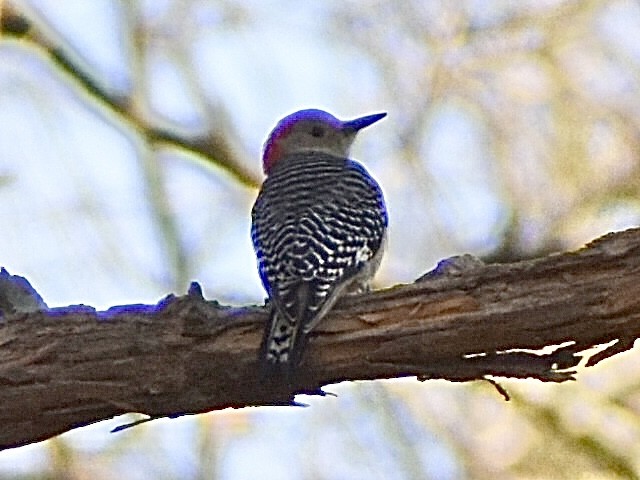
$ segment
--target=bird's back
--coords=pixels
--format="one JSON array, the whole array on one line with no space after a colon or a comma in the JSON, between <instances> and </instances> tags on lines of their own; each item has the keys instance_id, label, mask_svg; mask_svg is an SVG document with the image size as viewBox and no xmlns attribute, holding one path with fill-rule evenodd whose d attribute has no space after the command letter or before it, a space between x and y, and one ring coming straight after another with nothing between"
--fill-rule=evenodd
<instances>
[{"instance_id":1,"label":"bird's back","mask_svg":"<svg viewBox=\"0 0 640 480\"><path fill-rule=\"evenodd\" d=\"M298 331L308 332L325 313L328 301L335 301L334 290L344 284L345 280L356 277L381 247L387 222L387 216L380 187L358 162L319 152L304 152L283 158L273 169L264 183L252 211L252 235L257 254L261 279L277 311Z\"/></svg>"}]
</instances>

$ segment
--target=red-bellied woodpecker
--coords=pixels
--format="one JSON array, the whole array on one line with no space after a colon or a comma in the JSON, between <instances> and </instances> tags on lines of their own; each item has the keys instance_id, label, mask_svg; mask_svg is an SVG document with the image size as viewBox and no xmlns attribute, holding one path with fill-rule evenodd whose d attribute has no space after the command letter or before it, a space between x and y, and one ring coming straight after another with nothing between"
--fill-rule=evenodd
<instances>
[{"instance_id":1,"label":"red-bellied woodpecker","mask_svg":"<svg viewBox=\"0 0 640 480\"><path fill-rule=\"evenodd\" d=\"M382 190L361 164L348 158L350 148L358 131L385 117L387 113L379 113L344 122L321 110L310 109L296 112L282 119L271 132L264 146L263 169L267 175L252 210L252 240L257 257L260 276L271 303L271 315L265 331L261 352L262 362L268 371L288 372L299 363L307 335L327 313L339 296L349 291L365 291L380 263L387 224L387 216Z\"/></svg>"}]
</instances>

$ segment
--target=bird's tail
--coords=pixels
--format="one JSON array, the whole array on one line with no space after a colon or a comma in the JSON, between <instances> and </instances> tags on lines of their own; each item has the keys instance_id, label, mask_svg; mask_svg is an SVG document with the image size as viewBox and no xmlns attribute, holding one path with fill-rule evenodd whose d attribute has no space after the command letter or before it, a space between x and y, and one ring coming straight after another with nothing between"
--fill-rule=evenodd
<instances>
[{"instance_id":1,"label":"bird's tail","mask_svg":"<svg viewBox=\"0 0 640 480\"><path fill-rule=\"evenodd\" d=\"M274 306L271 311L270 318L266 325L261 348L261 361L265 373L272 375L290 375L293 370L300 361L304 347L306 336L298 322L292 320L282 313Z\"/></svg>"}]
</instances>

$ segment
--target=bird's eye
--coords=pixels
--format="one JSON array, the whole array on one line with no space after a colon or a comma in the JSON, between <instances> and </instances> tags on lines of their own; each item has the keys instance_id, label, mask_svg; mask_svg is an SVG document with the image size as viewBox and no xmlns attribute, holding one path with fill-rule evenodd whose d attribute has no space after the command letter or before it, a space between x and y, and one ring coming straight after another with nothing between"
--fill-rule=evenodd
<instances>
[{"instance_id":1,"label":"bird's eye","mask_svg":"<svg viewBox=\"0 0 640 480\"><path fill-rule=\"evenodd\" d=\"M320 138L324 136L325 132L324 128L323 128L320 126L314 126L313 128L312 126L311 134L313 137Z\"/></svg>"}]
</instances>

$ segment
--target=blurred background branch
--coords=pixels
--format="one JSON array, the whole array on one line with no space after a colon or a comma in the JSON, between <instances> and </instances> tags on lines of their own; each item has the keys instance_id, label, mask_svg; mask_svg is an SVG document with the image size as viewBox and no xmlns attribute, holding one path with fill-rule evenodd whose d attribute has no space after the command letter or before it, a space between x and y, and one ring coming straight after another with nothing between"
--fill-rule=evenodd
<instances>
[{"instance_id":1,"label":"blurred background branch","mask_svg":"<svg viewBox=\"0 0 640 480\"><path fill-rule=\"evenodd\" d=\"M136 85L132 85L132 90L129 95L113 93L96 78L92 77L83 67L74 60L71 46L64 43L62 39L47 34L47 30L30 21L11 1L2 3L2 30L5 35L15 36L24 42L48 55L59 71L67 75L75 88L91 102L96 104L106 110L105 114L108 120L110 114L114 114L119 118L115 125L119 128L124 124L134 129L147 143L151 148L166 147L177 148L204 158L204 161L219 166L231 174L236 181L251 188L258 188L260 180L256 173L247 169L242 160L245 153L236 133L232 130L228 114L222 105L207 105L212 122L219 128L199 135L179 134L175 129L165 128L154 124L154 119L149 117L144 108L137 99L142 97L135 92ZM144 60L143 56L146 49L145 30L134 22L130 26L134 40L133 68L143 68ZM126 9L127 18L137 18L137 11L127 1L121 5ZM133 78L143 78L142 74ZM206 101L205 97L201 95L200 99Z\"/></svg>"}]
</instances>

